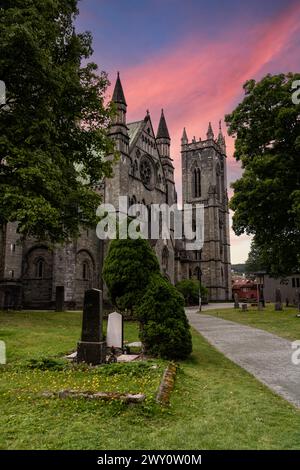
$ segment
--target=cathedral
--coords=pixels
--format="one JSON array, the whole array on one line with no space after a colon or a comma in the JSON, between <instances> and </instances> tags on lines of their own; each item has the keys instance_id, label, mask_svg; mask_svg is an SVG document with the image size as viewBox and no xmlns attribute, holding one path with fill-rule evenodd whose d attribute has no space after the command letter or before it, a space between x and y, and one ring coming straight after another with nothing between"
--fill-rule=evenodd
<instances>
[{"instance_id":1,"label":"cathedral","mask_svg":"<svg viewBox=\"0 0 300 470\"><path fill-rule=\"evenodd\" d=\"M218 136L215 137L210 123L206 139L197 141L194 137L190 143L185 128L181 141L182 186L183 204L204 204L204 245L200 251L187 251L185 239L175 240L172 234L168 240L158 239L149 241L159 260L162 274L173 284L183 279L199 279L207 287L210 301L231 300L231 278L228 201L227 193L226 156L225 140L220 127ZM31 239L20 242L16 229L17 223L10 223L0 229L0 308L12 308L50 309L54 307L57 288L64 287L65 308L73 309L82 308L84 291L91 288L105 289L101 275L103 263L108 247L108 242L97 239L96 230L83 230L80 238L54 249L49 246L47 242L37 242ZM165 204L172 205L177 203L177 195L175 186L173 161L170 151L171 140L163 110L156 134L153 128L149 111L142 120L130 123L126 122L127 105L120 78L118 74L112 98L117 110L110 131L110 136L114 141L120 157L114 168L113 177L106 179L98 185L104 202L118 207L118 196L127 196L129 205L136 203L144 204L148 208L153 204Z\"/></svg>"}]
</instances>

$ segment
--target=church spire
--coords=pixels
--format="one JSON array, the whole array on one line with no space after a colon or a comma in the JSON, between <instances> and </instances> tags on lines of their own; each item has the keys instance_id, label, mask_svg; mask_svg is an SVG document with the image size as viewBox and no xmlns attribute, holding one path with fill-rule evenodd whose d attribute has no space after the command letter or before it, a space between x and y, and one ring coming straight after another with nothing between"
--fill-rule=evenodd
<instances>
[{"instance_id":1,"label":"church spire","mask_svg":"<svg viewBox=\"0 0 300 470\"><path fill-rule=\"evenodd\" d=\"M156 136L156 141L159 152L161 157L165 158L170 159L170 145L171 141L165 118L163 109L162 108L160 120Z\"/></svg>"},{"instance_id":2,"label":"church spire","mask_svg":"<svg viewBox=\"0 0 300 470\"><path fill-rule=\"evenodd\" d=\"M113 94L112 98L112 102L114 103L115 112L112 119L112 123L110 127L110 136L115 140L116 144L116 148L119 152L127 154L128 152L129 139L128 134L128 129L126 125L126 120L127 106L121 82L119 72L118 72Z\"/></svg>"},{"instance_id":3,"label":"church spire","mask_svg":"<svg viewBox=\"0 0 300 470\"><path fill-rule=\"evenodd\" d=\"M224 152L226 151L226 147L225 140L224 136L222 132L221 119L219 122L219 132L217 140L217 142Z\"/></svg>"},{"instance_id":4,"label":"church spire","mask_svg":"<svg viewBox=\"0 0 300 470\"><path fill-rule=\"evenodd\" d=\"M213 141L214 137L214 134L211 123L210 121L209 124L207 134L207 138L208 140L212 139Z\"/></svg>"},{"instance_id":5,"label":"church spire","mask_svg":"<svg viewBox=\"0 0 300 470\"><path fill-rule=\"evenodd\" d=\"M118 71L117 76L117 78L113 94L112 99L113 102L125 105L126 107L127 105L124 94L120 78L120 75Z\"/></svg>"},{"instance_id":6,"label":"church spire","mask_svg":"<svg viewBox=\"0 0 300 470\"><path fill-rule=\"evenodd\" d=\"M166 122L163 109L161 111L161 115L157 133L156 139L169 139L170 141L170 137Z\"/></svg>"},{"instance_id":7,"label":"church spire","mask_svg":"<svg viewBox=\"0 0 300 470\"><path fill-rule=\"evenodd\" d=\"M188 143L188 139L186 131L186 128L184 127L182 136L181 141L183 146L184 145Z\"/></svg>"}]
</instances>

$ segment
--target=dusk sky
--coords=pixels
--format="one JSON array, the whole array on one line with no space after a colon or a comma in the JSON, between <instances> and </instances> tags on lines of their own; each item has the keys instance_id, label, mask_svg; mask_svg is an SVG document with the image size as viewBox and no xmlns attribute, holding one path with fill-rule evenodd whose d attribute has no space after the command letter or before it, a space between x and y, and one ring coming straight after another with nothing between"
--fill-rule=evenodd
<instances>
[{"instance_id":1,"label":"dusk sky","mask_svg":"<svg viewBox=\"0 0 300 470\"><path fill-rule=\"evenodd\" d=\"M250 1L236 0L136 0L81 0L79 4L80 14L77 24L79 29L93 32L94 58L100 69L108 72L112 86L119 70L128 106L127 122L143 119L148 108L156 130L161 109L164 109L172 141L172 154L176 171L176 185L180 202L181 196L180 140L185 125L189 139L195 136L204 138L210 120L217 134L218 122L242 100L243 94L242 84L250 78L260 79L268 73L293 72L299 71L300 43L300 0L254 0ZM237 237L231 231L232 263L244 262L247 257L249 248L249 238L245 236ZM228 161L228 185L241 175L240 165L232 158L234 143L227 135Z\"/></svg>"}]
</instances>

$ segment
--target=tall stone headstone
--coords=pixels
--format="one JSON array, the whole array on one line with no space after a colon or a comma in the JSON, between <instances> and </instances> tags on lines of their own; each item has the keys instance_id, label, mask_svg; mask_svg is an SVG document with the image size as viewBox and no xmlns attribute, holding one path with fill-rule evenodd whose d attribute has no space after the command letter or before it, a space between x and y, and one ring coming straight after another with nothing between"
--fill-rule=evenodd
<instances>
[{"instance_id":1,"label":"tall stone headstone","mask_svg":"<svg viewBox=\"0 0 300 470\"><path fill-rule=\"evenodd\" d=\"M282 311L282 298L280 289L276 289L275 294L275 311Z\"/></svg>"},{"instance_id":2,"label":"tall stone headstone","mask_svg":"<svg viewBox=\"0 0 300 470\"><path fill-rule=\"evenodd\" d=\"M259 288L259 310L261 310L265 307L264 290L262 285L260 285Z\"/></svg>"},{"instance_id":3,"label":"tall stone headstone","mask_svg":"<svg viewBox=\"0 0 300 470\"><path fill-rule=\"evenodd\" d=\"M55 305L55 309L57 312L64 311L64 301L65 291L64 286L56 286L56 292Z\"/></svg>"},{"instance_id":4,"label":"tall stone headstone","mask_svg":"<svg viewBox=\"0 0 300 470\"><path fill-rule=\"evenodd\" d=\"M117 312L113 312L108 315L107 336L106 338L107 346L116 348L123 349L123 316Z\"/></svg>"},{"instance_id":5,"label":"tall stone headstone","mask_svg":"<svg viewBox=\"0 0 300 470\"><path fill-rule=\"evenodd\" d=\"M235 309L239 309L239 300L238 295L236 292L234 295L234 307Z\"/></svg>"},{"instance_id":6,"label":"tall stone headstone","mask_svg":"<svg viewBox=\"0 0 300 470\"><path fill-rule=\"evenodd\" d=\"M106 358L106 344L103 340L103 314L102 295L102 291L95 289L85 291L81 340L78 342L77 355L77 362L85 362L94 365L105 362Z\"/></svg>"}]
</instances>

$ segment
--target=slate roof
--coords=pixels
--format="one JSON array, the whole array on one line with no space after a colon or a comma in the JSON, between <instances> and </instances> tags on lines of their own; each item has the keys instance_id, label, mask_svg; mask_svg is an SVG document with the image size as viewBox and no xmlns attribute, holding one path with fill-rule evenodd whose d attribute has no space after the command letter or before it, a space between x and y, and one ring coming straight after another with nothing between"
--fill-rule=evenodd
<instances>
[{"instance_id":1,"label":"slate roof","mask_svg":"<svg viewBox=\"0 0 300 470\"><path fill-rule=\"evenodd\" d=\"M141 129L142 129L144 124L144 120L140 120L142 121L131 122L133 123L127 123L129 140L130 140L130 144L132 143L138 134Z\"/></svg>"}]
</instances>

